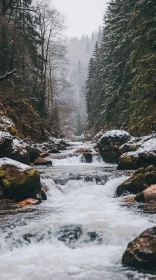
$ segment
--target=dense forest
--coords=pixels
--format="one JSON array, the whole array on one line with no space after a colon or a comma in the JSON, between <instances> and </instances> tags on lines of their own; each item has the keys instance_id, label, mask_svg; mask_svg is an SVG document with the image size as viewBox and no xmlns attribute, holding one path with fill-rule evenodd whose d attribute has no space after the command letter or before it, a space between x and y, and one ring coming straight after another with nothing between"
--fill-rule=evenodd
<instances>
[{"instance_id":1,"label":"dense forest","mask_svg":"<svg viewBox=\"0 0 156 280\"><path fill-rule=\"evenodd\" d=\"M89 63L88 74L86 84L86 96L88 119L88 124L89 128L96 132L103 128L106 130L112 128L122 128L127 129L134 134L148 133L156 130L156 66L156 0L142 0L138 1L132 0L110 0L104 18L102 38L101 44L96 43L94 51Z\"/></svg>"},{"instance_id":2,"label":"dense forest","mask_svg":"<svg viewBox=\"0 0 156 280\"><path fill-rule=\"evenodd\" d=\"M27 120L27 124L23 124L23 131L25 135L28 129L29 123L35 121L34 126L42 126L42 120L46 120L46 128L56 136L60 133L56 94L61 90L62 84L62 76L59 74L63 72L66 52L65 44L65 40L63 36L64 26L64 18L58 11L49 5L48 1L44 0L39 3L34 0L2 0L0 3L0 11L1 13L0 20L0 91L1 101L8 113L18 124L17 116L13 116L19 113L18 118L25 117L25 113L28 120L31 115L31 121ZM24 114L21 107L27 106Z\"/></svg>"}]
</instances>

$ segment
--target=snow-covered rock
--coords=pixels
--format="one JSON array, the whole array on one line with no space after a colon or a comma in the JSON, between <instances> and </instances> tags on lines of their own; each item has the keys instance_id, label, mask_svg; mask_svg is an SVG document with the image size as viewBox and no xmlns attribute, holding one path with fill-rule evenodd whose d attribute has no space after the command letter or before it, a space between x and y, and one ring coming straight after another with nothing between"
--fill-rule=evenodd
<instances>
[{"instance_id":1,"label":"snow-covered rock","mask_svg":"<svg viewBox=\"0 0 156 280\"><path fill-rule=\"evenodd\" d=\"M131 138L130 134L127 132L123 130L111 130L109 131L108 131L102 135L101 139L106 138L110 139L110 138L118 140L120 140L121 143L121 138L123 142L124 141Z\"/></svg>"},{"instance_id":2,"label":"snow-covered rock","mask_svg":"<svg viewBox=\"0 0 156 280\"><path fill-rule=\"evenodd\" d=\"M120 147L120 148L123 154L124 153L132 151L131 152L138 150L146 141L147 141L153 138L155 136L153 135L147 135L149 136L135 137L131 137L131 139Z\"/></svg>"},{"instance_id":3,"label":"snow-covered rock","mask_svg":"<svg viewBox=\"0 0 156 280\"><path fill-rule=\"evenodd\" d=\"M29 155L27 151L28 144L24 142L17 137L12 136L10 133L6 132L0 132L0 157L7 157L18 161L23 163L28 164L30 163L29 159Z\"/></svg>"},{"instance_id":4,"label":"snow-covered rock","mask_svg":"<svg viewBox=\"0 0 156 280\"><path fill-rule=\"evenodd\" d=\"M29 155L29 154L27 150L28 146L28 144L16 137L17 138L13 138L13 143L12 147L11 158L18 161L26 164L30 164Z\"/></svg>"},{"instance_id":5,"label":"snow-covered rock","mask_svg":"<svg viewBox=\"0 0 156 280\"><path fill-rule=\"evenodd\" d=\"M19 162L6 157L2 158L0 160L0 169L2 166L6 166L8 165L13 166L17 168L22 171L30 170L31 168L30 166Z\"/></svg>"},{"instance_id":6,"label":"snow-covered rock","mask_svg":"<svg viewBox=\"0 0 156 280\"><path fill-rule=\"evenodd\" d=\"M149 189L150 186L156 184L156 167L155 167L152 165L151 165L146 168L142 167L135 171L135 173L128 179L119 186L118 187L115 194L117 196L121 196L127 194L137 194L144 191L144 190Z\"/></svg>"},{"instance_id":7,"label":"snow-covered rock","mask_svg":"<svg viewBox=\"0 0 156 280\"><path fill-rule=\"evenodd\" d=\"M8 158L1 158L0 161L0 190L1 198L5 198L19 200L30 198L35 198L41 194L41 189L40 176L38 172L33 168L27 165L18 162Z\"/></svg>"},{"instance_id":8,"label":"snow-covered rock","mask_svg":"<svg viewBox=\"0 0 156 280\"><path fill-rule=\"evenodd\" d=\"M137 143L138 150L137 147L135 151L133 151L127 152L121 155L121 156L119 160L118 169L122 170L125 169L129 170L132 169L137 169L140 167L145 166L145 167L151 164L156 164L156 134L154 134L149 136L143 137L137 142L132 140L130 144L130 142L128 142L128 145L131 144L133 148L136 144ZM121 147L121 148L123 152L123 147ZM127 143L125 144L126 146L127 144Z\"/></svg>"},{"instance_id":9,"label":"snow-covered rock","mask_svg":"<svg viewBox=\"0 0 156 280\"><path fill-rule=\"evenodd\" d=\"M120 146L130 140L131 136L128 132L121 130L112 130L103 134L101 138L98 140L97 145L98 148L105 162L110 162L117 163L119 158L122 153L121 149L120 151Z\"/></svg>"}]
</instances>

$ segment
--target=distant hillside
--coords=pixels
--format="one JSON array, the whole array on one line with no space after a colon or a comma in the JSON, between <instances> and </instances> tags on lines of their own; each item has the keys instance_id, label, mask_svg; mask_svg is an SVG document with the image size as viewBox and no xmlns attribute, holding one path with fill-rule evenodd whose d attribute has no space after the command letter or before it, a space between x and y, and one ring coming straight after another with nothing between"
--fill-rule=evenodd
<instances>
[{"instance_id":1,"label":"distant hillside","mask_svg":"<svg viewBox=\"0 0 156 280\"><path fill-rule=\"evenodd\" d=\"M71 86L69 93L69 98L72 108L70 117L70 121L73 125L73 133L80 135L83 131L86 124L86 113L85 90L85 83L87 75L88 64L94 48L96 42L101 40L101 30L100 27L98 32L93 32L91 37L84 36L80 39L76 38L71 38L68 43L67 48L68 49L67 58L69 62L68 67L68 80Z\"/></svg>"}]
</instances>

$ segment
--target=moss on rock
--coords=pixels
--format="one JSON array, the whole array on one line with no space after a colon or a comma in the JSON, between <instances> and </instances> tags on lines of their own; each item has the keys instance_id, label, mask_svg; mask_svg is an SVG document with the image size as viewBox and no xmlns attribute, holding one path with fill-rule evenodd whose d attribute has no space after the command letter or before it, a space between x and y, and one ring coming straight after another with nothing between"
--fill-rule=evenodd
<instances>
[{"instance_id":1,"label":"moss on rock","mask_svg":"<svg viewBox=\"0 0 156 280\"><path fill-rule=\"evenodd\" d=\"M142 167L135 171L135 173L127 180L118 187L116 191L116 196L120 196L128 193L135 194L141 193L142 192L147 189L149 189L150 186L156 184L156 167L155 167L152 165L148 166L150 167L144 168ZM138 197L138 199L142 199L142 202L145 202L144 201L141 194Z\"/></svg>"},{"instance_id":2,"label":"moss on rock","mask_svg":"<svg viewBox=\"0 0 156 280\"><path fill-rule=\"evenodd\" d=\"M40 177L39 173L33 168L28 167L24 169L22 169L19 167L13 165L7 164L5 164L0 167L0 175L1 173L0 180L0 188L2 192L2 196L5 198L18 200L25 199L31 197L35 197L35 194L41 192L41 188Z\"/></svg>"},{"instance_id":3,"label":"moss on rock","mask_svg":"<svg viewBox=\"0 0 156 280\"><path fill-rule=\"evenodd\" d=\"M136 194L142 191L146 188L145 181L145 176L142 174L137 174L133 176L118 187L116 191L116 196L120 196L128 193L135 194Z\"/></svg>"}]
</instances>

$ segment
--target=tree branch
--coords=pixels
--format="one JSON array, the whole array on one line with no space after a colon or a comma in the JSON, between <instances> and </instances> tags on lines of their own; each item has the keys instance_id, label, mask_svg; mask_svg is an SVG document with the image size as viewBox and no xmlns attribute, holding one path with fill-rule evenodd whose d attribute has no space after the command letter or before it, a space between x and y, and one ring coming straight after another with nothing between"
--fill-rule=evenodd
<instances>
[{"instance_id":1,"label":"tree branch","mask_svg":"<svg viewBox=\"0 0 156 280\"><path fill-rule=\"evenodd\" d=\"M16 69L12 70L11 72L7 72L5 75L0 77L0 82L2 82L12 75L16 72Z\"/></svg>"}]
</instances>

